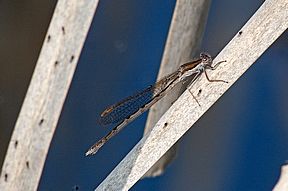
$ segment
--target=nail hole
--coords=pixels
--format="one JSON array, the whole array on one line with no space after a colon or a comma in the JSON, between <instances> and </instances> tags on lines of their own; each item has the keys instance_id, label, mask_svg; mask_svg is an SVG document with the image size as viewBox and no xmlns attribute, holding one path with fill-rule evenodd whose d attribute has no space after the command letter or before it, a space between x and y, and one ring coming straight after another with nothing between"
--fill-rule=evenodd
<instances>
[{"instance_id":1,"label":"nail hole","mask_svg":"<svg viewBox=\"0 0 288 191\"><path fill-rule=\"evenodd\" d=\"M63 25L61 28L63 35L65 35L65 29Z\"/></svg>"},{"instance_id":2,"label":"nail hole","mask_svg":"<svg viewBox=\"0 0 288 191\"><path fill-rule=\"evenodd\" d=\"M49 35L48 34L47 41L49 42L51 40L51 36Z\"/></svg>"},{"instance_id":3,"label":"nail hole","mask_svg":"<svg viewBox=\"0 0 288 191\"><path fill-rule=\"evenodd\" d=\"M5 173L4 178L5 182L9 181L8 180L8 175L9 174Z\"/></svg>"},{"instance_id":4,"label":"nail hole","mask_svg":"<svg viewBox=\"0 0 288 191\"><path fill-rule=\"evenodd\" d=\"M26 161L26 166L29 170L29 161Z\"/></svg>"},{"instance_id":5,"label":"nail hole","mask_svg":"<svg viewBox=\"0 0 288 191\"><path fill-rule=\"evenodd\" d=\"M44 119L42 119L39 121L39 125L42 125L44 121Z\"/></svg>"},{"instance_id":6,"label":"nail hole","mask_svg":"<svg viewBox=\"0 0 288 191\"><path fill-rule=\"evenodd\" d=\"M166 121L164 124L164 128L168 126L168 123Z\"/></svg>"},{"instance_id":7,"label":"nail hole","mask_svg":"<svg viewBox=\"0 0 288 191\"><path fill-rule=\"evenodd\" d=\"M202 94L202 89L199 89L197 95L198 96L200 96L201 92Z\"/></svg>"},{"instance_id":8,"label":"nail hole","mask_svg":"<svg viewBox=\"0 0 288 191\"><path fill-rule=\"evenodd\" d=\"M14 147L17 148L18 144L18 143L17 139L14 144Z\"/></svg>"},{"instance_id":9,"label":"nail hole","mask_svg":"<svg viewBox=\"0 0 288 191\"><path fill-rule=\"evenodd\" d=\"M242 33L244 32L240 31L238 32L239 36L243 34Z\"/></svg>"},{"instance_id":10,"label":"nail hole","mask_svg":"<svg viewBox=\"0 0 288 191\"><path fill-rule=\"evenodd\" d=\"M70 59L70 63L73 62L74 58L74 55L72 55Z\"/></svg>"},{"instance_id":11,"label":"nail hole","mask_svg":"<svg viewBox=\"0 0 288 191\"><path fill-rule=\"evenodd\" d=\"M54 64L55 68L59 63L58 61L55 61Z\"/></svg>"}]
</instances>

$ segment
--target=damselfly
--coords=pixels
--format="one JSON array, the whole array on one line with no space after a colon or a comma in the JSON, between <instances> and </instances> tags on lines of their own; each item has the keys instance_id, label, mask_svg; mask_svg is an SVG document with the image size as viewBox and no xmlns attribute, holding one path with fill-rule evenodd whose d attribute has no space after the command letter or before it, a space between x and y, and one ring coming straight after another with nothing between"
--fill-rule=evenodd
<instances>
[{"instance_id":1,"label":"damselfly","mask_svg":"<svg viewBox=\"0 0 288 191\"><path fill-rule=\"evenodd\" d=\"M156 83L140 92L121 101L109 107L102 112L99 121L100 124L104 125L114 123L119 123L115 128L104 137L97 142L86 152L86 156L94 154L111 138L119 132L125 126L147 110L170 91L174 86L180 82L185 82L189 76L192 78L189 86L196 81L199 76L204 72L206 77L209 82L228 82L221 80L210 80L205 69L209 69L213 70L217 68L218 65L226 61L221 61L212 66L212 57L207 53L201 53L199 59L186 63L180 66L178 70L164 77Z\"/></svg>"}]
</instances>

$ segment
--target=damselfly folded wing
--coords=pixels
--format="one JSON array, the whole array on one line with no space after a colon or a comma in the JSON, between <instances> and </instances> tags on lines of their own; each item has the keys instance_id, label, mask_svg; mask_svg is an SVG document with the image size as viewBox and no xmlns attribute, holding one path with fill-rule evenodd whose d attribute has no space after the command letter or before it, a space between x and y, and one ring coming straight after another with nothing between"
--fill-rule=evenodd
<instances>
[{"instance_id":1,"label":"damselfly folded wing","mask_svg":"<svg viewBox=\"0 0 288 191\"><path fill-rule=\"evenodd\" d=\"M150 86L140 92L139 92L134 95L130 96L123 100L109 107L101 113L101 115L99 119L99 124L104 125L121 122L122 121L138 111L141 107L143 111L143 112L150 108L142 108L145 107L152 100L162 92L176 80L178 79L178 71L177 71L167 76L166 76L152 86ZM163 98L164 94L163 95L161 94Z\"/></svg>"},{"instance_id":2,"label":"damselfly folded wing","mask_svg":"<svg viewBox=\"0 0 288 191\"><path fill-rule=\"evenodd\" d=\"M86 153L86 157L88 155L95 154L105 143L119 132L128 124L151 107L153 105L163 97L179 82L184 82L188 77L192 77L192 81L196 80L196 79L201 73L203 69L195 69L196 66L202 62L202 58L194 61L184 64L176 71L171 74L166 76L159 81L154 85L147 88L142 91L119 102L109 107L105 110L102 113L99 120L99 123L104 125L112 123L118 123L118 125L111 130L107 135L102 138L92 146L90 148Z\"/></svg>"}]
</instances>

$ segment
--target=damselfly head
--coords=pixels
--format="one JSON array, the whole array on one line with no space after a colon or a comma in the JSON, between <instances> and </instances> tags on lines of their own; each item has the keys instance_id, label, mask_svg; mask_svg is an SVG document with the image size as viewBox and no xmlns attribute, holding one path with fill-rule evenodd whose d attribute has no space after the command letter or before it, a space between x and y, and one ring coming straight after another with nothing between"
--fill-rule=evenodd
<instances>
[{"instance_id":1,"label":"damselfly head","mask_svg":"<svg viewBox=\"0 0 288 191\"><path fill-rule=\"evenodd\" d=\"M203 60L201 61L210 65L212 64L212 59L211 55L205 52L201 52L203 53L200 53L200 59Z\"/></svg>"}]
</instances>

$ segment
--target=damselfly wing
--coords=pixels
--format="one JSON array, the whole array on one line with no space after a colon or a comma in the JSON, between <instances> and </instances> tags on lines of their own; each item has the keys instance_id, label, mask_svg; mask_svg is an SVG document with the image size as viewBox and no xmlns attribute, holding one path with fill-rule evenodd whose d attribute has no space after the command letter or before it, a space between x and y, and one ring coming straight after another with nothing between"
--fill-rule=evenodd
<instances>
[{"instance_id":1,"label":"damselfly wing","mask_svg":"<svg viewBox=\"0 0 288 191\"><path fill-rule=\"evenodd\" d=\"M86 152L86 156L91 154L95 154L106 142L120 131L125 126L147 110L160 99L164 96L177 84L184 81L189 77L193 78L190 83L190 84L194 83L200 75L204 72L207 79L211 82L226 82L222 80L210 80L206 72L206 69L210 69L214 70L218 65L225 61L218 62L213 68L212 63L212 59L210 55L206 53L201 53L199 59L189 62L180 66L178 70L164 77L156 83L137 93L109 107L102 112L99 119L99 124L105 125L113 123L120 123L114 128L104 137L97 142Z\"/></svg>"}]
</instances>

